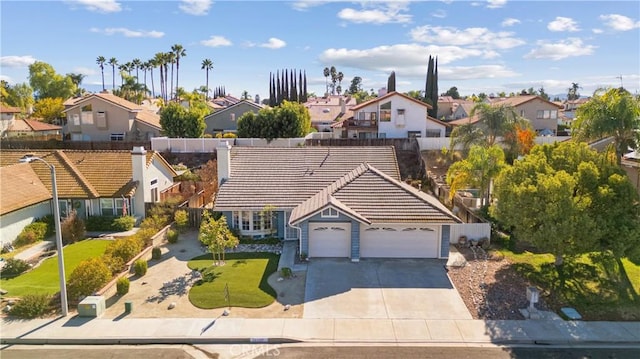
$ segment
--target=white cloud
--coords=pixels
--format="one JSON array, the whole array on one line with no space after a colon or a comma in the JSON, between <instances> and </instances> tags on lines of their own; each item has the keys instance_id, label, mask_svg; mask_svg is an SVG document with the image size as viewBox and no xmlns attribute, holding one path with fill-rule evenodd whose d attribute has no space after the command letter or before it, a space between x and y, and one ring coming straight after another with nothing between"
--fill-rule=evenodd
<instances>
[{"instance_id":1,"label":"white cloud","mask_svg":"<svg viewBox=\"0 0 640 359\"><path fill-rule=\"evenodd\" d=\"M272 49L278 49L282 48L286 46L286 42L280 39L272 37L273 38L269 38L268 42L260 44L259 46L262 47Z\"/></svg>"},{"instance_id":2,"label":"white cloud","mask_svg":"<svg viewBox=\"0 0 640 359\"><path fill-rule=\"evenodd\" d=\"M133 38L161 38L165 35L164 32L157 31L153 30L149 31L143 30L132 30L125 28L106 28L102 29L96 28L91 28L90 30L91 32L100 33L111 36L111 35L120 34L126 37Z\"/></svg>"},{"instance_id":3,"label":"white cloud","mask_svg":"<svg viewBox=\"0 0 640 359\"><path fill-rule=\"evenodd\" d=\"M181 4L179 5L179 9L188 14L198 16L207 15L209 10L212 5L212 0L181 0Z\"/></svg>"},{"instance_id":4,"label":"white cloud","mask_svg":"<svg viewBox=\"0 0 640 359\"><path fill-rule=\"evenodd\" d=\"M293 9L300 11L305 11L309 9L310 8L318 6L323 5L330 2L338 1L340 0L327 1L329 0L300 0L298 1L293 1L291 5Z\"/></svg>"},{"instance_id":5,"label":"white cloud","mask_svg":"<svg viewBox=\"0 0 640 359\"><path fill-rule=\"evenodd\" d=\"M122 9L121 5L115 0L67 0L73 7L77 6L81 6L90 11L103 13L107 13L120 12Z\"/></svg>"},{"instance_id":6,"label":"white cloud","mask_svg":"<svg viewBox=\"0 0 640 359\"><path fill-rule=\"evenodd\" d=\"M507 0L487 0L487 8L500 8L507 4Z\"/></svg>"},{"instance_id":7,"label":"white cloud","mask_svg":"<svg viewBox=\"0 0 640 359\"><path fill-rule=\"evenodd\" d=\"M555 20L550 22L547 26L548 30L555 32L565 32L563 31L575 32L580 30L575 21L571 18L557 16Z\"/></svg>"},{"instance_id":8,"label":"white cloud","mask_svg":"<svg viewBox=\"0 0 640 359\"><path fill-rule=\"evenodd\" d=\"M231 46L232 42L224 37L222 36L214 36L216 35L212 36L207 40L203 40L199 43L204 46L212 47Z\"/></svg>"},{"instance_id":9,"label":"white cloud","mask_svg":"<svg viewBox=\"0 0 640 359\"><path fill-rule=\"evenodd\" d=\"M426 25L414 28L409 32L414 41L459 46L464 46L488 48L508 49L525 44L525 41L514 37L513 32L492 32L486 28L467 28L462 30L452 27L443 27Z\"/></svg>"},{"instance_id":10,"label":"white cloud","mask_svg":"<svg viewBox=\"0 0 640 359\"><path fill-rule=\"evenodd\" d=\"M640 28L640 21L635 21L627 16L616 14L609 14L607 15L602 15L599 17L604 23L604 25L616 31L628 31L636 28Z\"/></svg>"},{"instance_id":11,"label":"white cloud","mask_svg":"<svg viewBox=\"0 0 640 359\"><path fill-rule=\"evenodd\" d=\"M598 28L594 28L593 30L592 28L592 32L595 34L599 34L603 33L603 30Z\"/></svg>"},{"instance_id":12,"label":"white cloud","mask_svg":"<svg viewBox=\"0 0 640 359\"><path fill-rule=\"evenodd\" d=\"M87 76L96 74L97 72L95 69L83 67L77 67L73 69L74 71L72 72L77 73L79 73L84 75Z\"/></svg>"},{"instance_id":13,"label":"white cloud","mask_svg":"<svg viewBox=\"0 0 640 359\"><path fill-rule=\"evenodd\" d=\"M435 11L430 15L437 18L446 18L447 16L447 15L446 11L442 10L443 9L439 9Z\"/></svg>"},{"instance_id":14,"label":"white cloud","mask_svg":"<svg viewBox=\"0 0 640 359\"><path fill-rule=\"evenodd\" d=\"M438 78L444 80L460 80L483 79L506 78L519 76L520 74L502 65L480 65L478 66L471 66L467 67L459 66L439 68Z\"/></svg>"},{"instance_id":15,"label":"white cloud","mask_svg":"<svg viewBox=\"0 0 640 359\"><path fill-rule=\"evenodd\" d=\"M0 57L0 66L3 67L18 68L22 68L27 67L37 61L34 57L30 55L24 56L4 56Z\"/></svg>"},{"instance_id":16,"label":"white cloud","mask_svg":"<svg viewBox=\"0 0 640 359\"><path fill-rule=\"evenodd\" d=\"M405 1L395 1L386 3L372 2L363 3L366 9L358 10L350 8L345 8L340 11L337 16L343 20L355 23L371 23L376 24L399 23L407 23L411 22L412 16L406 13L409 10L408 5Z\"/></svg>"},{"instance_id":17,"label":"white cloud","mask_svg":"<svg viewBox=\"0 0 640 359\"><path fill-rule=\"evenodd\" d=\"M519 23L521 23L521 21L517 19L513 18L505 18L501 24L502 27L510 27Z\"/></svg>"},{"instance_id":18,"label":"white cloud","mask_svg":"<svg viewBox=\"0 0 640 359\"><path fill-rule=\"evenodd\" d=\"M531 59L542 59L547 58L555 61L570 57L591 55L596 47L597 46L583 44L582 40L578 38L568 38L568 39L560 41L556 43L551 43L544 41L538 41L537 44L538 47L532 50L524 56L524 58Z\"/></svg>"},{"instance_id":19,"label":"white cloud","mask_svg":"<svg viewBox=\"0 0 640 359\"><path fill-rule=\"evenodd\" d=\"M13 82L12 78L8 76L4 75L0 75L0 80L5 81L8 83L12 84Z\"/></svg>"}]
</instances>

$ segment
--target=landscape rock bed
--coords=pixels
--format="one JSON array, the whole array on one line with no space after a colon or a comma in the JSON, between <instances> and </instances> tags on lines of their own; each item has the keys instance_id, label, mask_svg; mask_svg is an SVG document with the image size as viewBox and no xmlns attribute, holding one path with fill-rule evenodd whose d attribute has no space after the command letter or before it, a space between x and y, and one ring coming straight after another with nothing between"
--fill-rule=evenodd
<instances>
[{"instance_id":1,"label":"landscape rock bed","mask_svg":"<svg viewBox=\"0 0 640 359\"><path fill-rule=\"evenodd\" d=\"M531 285L515 271L510 261L504 258L498 253L488 252L479 247L471 247L461 246L457 248L467 261L467 266L456 268L449 268L448 274L474 319L499 320L514 320L525 319L518 310L528 307L529 303L526 298L526 288ZM535 307L541 310L547 310L542 297Z\"/></svg>"},{"instance_id":2,"label":"landscape rock bed","mask_svg":"<svg viewBox=\"0 0 640 359\"><path fill-rule=\"evenodd\" d=\"M238 246L228 251L228 253L239 252L266 252L270 253L281 254L282 250L282 244L273 245L271 244L239 244Z\"/></svg>"}]
</instances>

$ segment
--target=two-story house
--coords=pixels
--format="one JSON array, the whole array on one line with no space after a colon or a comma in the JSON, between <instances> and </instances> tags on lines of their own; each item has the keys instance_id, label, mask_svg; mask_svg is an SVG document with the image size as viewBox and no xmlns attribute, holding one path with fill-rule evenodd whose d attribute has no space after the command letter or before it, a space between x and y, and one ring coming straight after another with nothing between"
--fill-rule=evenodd
<instances>
[{"instance_id":1,"label":"two-story house","mask_svg":"<svg viewBox=\"0 0 640 359\"><path fill-rule=\"evenodd\" d=\"M252 112L257 114L264 106L248 100L242 100L227 107L216 110L204 118L206 125L205 133L212 134L232 132L232 133L236 133L238 120L247 112Z\"/></svg>"},{"instance_id":2,"label":"two-story house","mask_svg":"<svg viewBox=\"0 0 640 359\"><path fill-rule=\"evenodd\" d=\"M68 100L64 103L67 122L64 133L69 136L72 141L102 141L147 140L151 138L160 136L161 130L159 115L136 104L107 92L102 92Z\"/></svg>"},{"instance_id":3,"label":"two-story house","mask_svg":"<svg viewBox=\"0 0 640 359\"><path fill-rule=\"evenodd\" d=\"M337 137L348 138L397 138L420 137L444 137L447 125L443 122L428 116L427 111L432 107L428 104L395 91L351 107L353 116L333 125L334 133L338 133Z\"/></svg>"},{"instance_id":4,"label":"two-story house","mask_svg":"<svg viewBox=\"0 0 640 359\"><path fill-rule=\"evenodd\" d=\"M308 109L311 120L311 126L320 132L331 132L331 125L343 118L349 117L351 113L351 108L357 104L357 100L353 97L345 95L329 95L322 97L313 97L303 104Z\"/></svg>"},{"instance_id":5,"label":"two-story house","mask_svg":"<svg viewBox=\"0 0 640 359\"><path fill-rule=\"evenodd\" d=\"M20 108L2 105L0 103L0 137L5 137L5 133L10 126L13 125L17 117L21 112Z\"/></svg>"}]
</instances>

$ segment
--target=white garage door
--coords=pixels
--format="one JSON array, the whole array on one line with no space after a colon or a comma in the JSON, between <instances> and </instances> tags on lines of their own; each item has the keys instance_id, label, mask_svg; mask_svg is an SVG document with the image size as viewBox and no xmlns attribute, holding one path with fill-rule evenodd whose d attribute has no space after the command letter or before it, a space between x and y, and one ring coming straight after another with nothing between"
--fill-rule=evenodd
<instances>
[{"instance_id":1,"label":"white garage door","mask_svg":"<svg viewBox=\"0 0 640 359\"><path fill-rule=\"evenodd\" d=\"M438 232L437 227L403 225L374 225L372 226L362 226L360 234L360 253L362 258L371 257L394 258L438 258Z\"/></svg>"},{"instance_id":2,"label":"white garage door","mask_svg":"<svg viewBox=\"0 0 640 359\"><path fill-rule=\"evenodd\" d=\"M309 257L350 257L351 229L351 223L312 223L309 223Z\"/></svg>"}]
</instances>

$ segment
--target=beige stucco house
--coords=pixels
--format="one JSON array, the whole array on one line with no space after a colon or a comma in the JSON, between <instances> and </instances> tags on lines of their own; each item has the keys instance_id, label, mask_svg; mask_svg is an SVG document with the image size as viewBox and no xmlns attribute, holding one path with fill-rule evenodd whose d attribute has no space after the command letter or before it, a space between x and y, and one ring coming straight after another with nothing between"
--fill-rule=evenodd
<instances>
[{"instance_id":1,"label":"beige stucco house","mask_svg":"<svg viewBox=\"0 0 640 359\"><path fill-rule=\"evenodd\" d=\"M161 130L159 115L141 106L109 93L103 92L92 94L78 98L70 99L65 102L65 112L67 119L67 123L65 127L65 135L69 135L71 141L123 141L128 140L132 141L147 140L151 138L160 136Z\"/></svg>"},{"instance_id":2,"label":"beige stucco house","mask_svg":"<svg viewBox=\"0 0 640 359\"><path fill-rule=\"evenodd\" d=\"M258 113L264 106L248 100L242 100L225 108L219 109L208 115L204 119L206 126L205 133L215 135L219 133L225 133L229 132L236 133L238 121L245 113L249 112Z\"/></svg>"}]
</instances>

